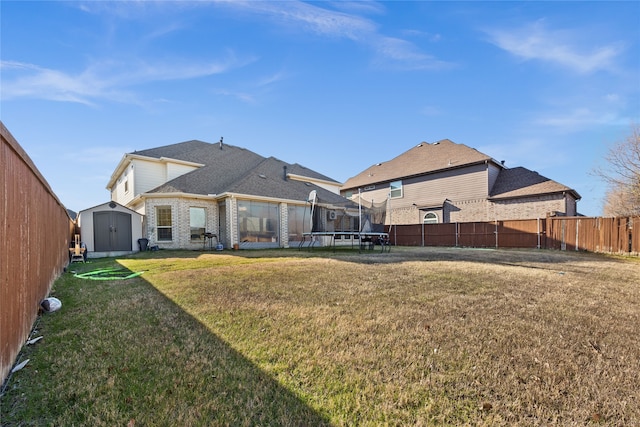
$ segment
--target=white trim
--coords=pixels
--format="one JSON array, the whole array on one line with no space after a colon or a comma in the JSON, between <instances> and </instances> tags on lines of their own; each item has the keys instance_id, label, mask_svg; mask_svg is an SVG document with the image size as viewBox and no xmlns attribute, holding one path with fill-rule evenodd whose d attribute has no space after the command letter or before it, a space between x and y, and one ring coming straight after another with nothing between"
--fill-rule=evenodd
<instances>
[{"instance_id":1,"label":"white trim","mask_svg":"<svg viewBox=\"0 0 640 427\"><path fill-rule=\"evenodd\" d=\"M422 218L422 223L424 224L428 224L441 223L440 219L437 213L433 211L427 211L429 212L425 212ZM432 215L435 217L436 221L437 222L426 222L425 220L427 215Z\"/></svg>"}]
</instances>

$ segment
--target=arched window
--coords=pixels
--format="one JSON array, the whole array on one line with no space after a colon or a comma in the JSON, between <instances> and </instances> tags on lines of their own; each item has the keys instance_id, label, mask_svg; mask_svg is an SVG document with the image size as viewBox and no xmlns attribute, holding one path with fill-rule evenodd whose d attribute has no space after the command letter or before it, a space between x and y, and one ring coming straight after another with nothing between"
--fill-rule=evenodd
<instances>
[{"instance_id":1,"label":"arched window","mask_svg":"<svg viewBox=\"0 0 640 427\"><path fill-rule=\"evenodd\" d=\"M429 212L425 214L423 218L423 223L426 224L437 224L438 222L438 218L436 214L432 212Z\"/></svg>"}]
</instances>

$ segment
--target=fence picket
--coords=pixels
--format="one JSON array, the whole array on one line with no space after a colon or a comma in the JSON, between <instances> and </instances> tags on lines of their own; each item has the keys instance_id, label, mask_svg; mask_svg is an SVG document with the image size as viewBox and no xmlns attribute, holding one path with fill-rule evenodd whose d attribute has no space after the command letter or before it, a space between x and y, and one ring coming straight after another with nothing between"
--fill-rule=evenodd
<instances>
[{"instance_id":1,"label":"fence picket","mask_svg":"<svg viewBox=\"0 0 640 427\"><path fill-rule=\"evenodd\" d=\"M392 244L402 246L445 246L515 248L531 248L582 251L636 255L640 255L640 217L622 217L616 218L594 217L549 217L527 220L499 220L488 222L451 223L431 224L394 225L395 232L392 236Z\"/></svg>"}]
</instances>

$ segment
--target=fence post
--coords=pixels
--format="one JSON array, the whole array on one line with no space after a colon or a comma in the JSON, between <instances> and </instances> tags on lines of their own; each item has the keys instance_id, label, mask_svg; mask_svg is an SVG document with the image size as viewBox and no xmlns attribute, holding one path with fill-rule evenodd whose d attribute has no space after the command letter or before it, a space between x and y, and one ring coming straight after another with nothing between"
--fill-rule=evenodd
<instances>
[{"instance_id":1,"label":"fence post","mask_svg":"<svg viewBox=\"0 0 640 427\"><path fill-rule=\"evenodd\" d=\"M495 238L495 244L496 250L498 247L498 222L499 221L495 220L495 232L494 230Z\"/></svg>"},{"instance_id":2,"label":"fence post","mask_svg":"<svg viewBox=\"0 0 640 427\"><path fill-rule=\"evenodd\" d=\"M631 253L633 252L633 219L634 218L630 217L627 220L627 224L628 244L628 252Z\"/></svg>"},{"instance_id":3,"label":"fence post","mask_svg":"<svg viewBox=\"0 0 640 427\"><path fill-rule=\"evenodd\" d=\"M580 220L579 218L576 222L576 238L575 251L579 251L579 230Z\"/></svg>"},{"instance_id":4,"label":"fence post","mask_svg":"<svg viewBox=\"0 0 640 427\"><path fill-rule=\"evenodd\" d=\"M457 222L454 224L456 225L455 232L455 246L458 247L459 245L459 223Z\"/></svg>"}]
</instances>

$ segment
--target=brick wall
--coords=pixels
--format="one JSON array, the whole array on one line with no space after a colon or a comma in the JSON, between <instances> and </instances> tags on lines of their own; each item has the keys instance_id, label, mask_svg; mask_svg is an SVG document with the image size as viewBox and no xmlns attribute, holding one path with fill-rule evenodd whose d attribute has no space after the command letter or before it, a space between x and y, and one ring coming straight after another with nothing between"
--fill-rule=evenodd
<instances>
[{"instance_id":1,"label":"brick wall","mask_svg":"<svg viewBox=\"0 0 640 427\"><path fill-rule=\"evenodd\" d=\"M552 214L559 213L565 215L572 215L576 212L567 212L567 204L563 195L559 194L555 195L547 195L534 198L511 200L497 201L491 202L494 214L494 218L488 217L486 221L494 220L543 218Z\"/></svg>"},{"instance_id":2,"label":"brick wall","mask_svg":"<svg viewBox=\"0 0 640 427\"><path fill-rule=\"evenodd\" d=\"M149 245L157 245L161 248L166 249L202 249L203 245L203 241L191 241L190 236L190 207L201 207L206 209L206 223L205 227L207 232L218 234L218 209L217 202L193 198L158 198L156 199L148 198L145 203L146 219L146 236L149 240ZM172 241L158 241L157 237L156 228L157 221L156 216L156 207L161 206L170 206L172 210Z\"/></svg>"},{"instance_id":3,"label":"brick wall","mask_svg":"<svg viewBox=\"0 0 640 427\"><path fill-rule=\"evenodd\" d=\"M392 209L386 221L397 225L406 224L420 224L425 213L430 211L435 212L440 223L469 222L476 222L500 220L543 218L551 215L558 214L571 216L576 214L575 207L575 200L569 197L567 201L563 194L535 197L493 201L485 199L476 199L452 201L446 200L443 210L436 209L430 210L420 210L414 206Z\"/></svg>"}]
</instances>

